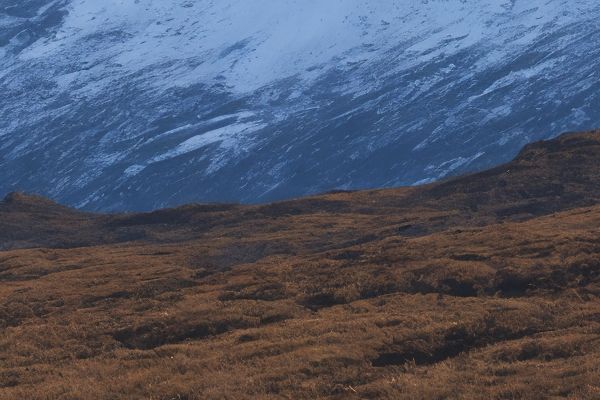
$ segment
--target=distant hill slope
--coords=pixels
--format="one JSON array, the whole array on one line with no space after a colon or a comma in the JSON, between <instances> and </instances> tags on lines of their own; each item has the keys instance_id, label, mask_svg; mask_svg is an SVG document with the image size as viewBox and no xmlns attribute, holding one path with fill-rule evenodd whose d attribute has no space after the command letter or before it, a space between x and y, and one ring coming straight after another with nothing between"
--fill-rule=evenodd
<instances>
[{"instance_id":1,"label":"distant hill slope","mask_svg":"<svg viewBox=\"0 0 600 400\"><path fill-rule=\"evenodd\" d=\"M195 0L113 1L109 5L97 0L2 0L0 10L0 197L14 190L39 193L65 204L92 211L146 211L193 202L262 203L340 189L362 189L412 185L484 169L510 160L526 143L552 137L566 130L582 130L600 126L600 83L596 75L600 67L600 3L596 0L325 0Z\"/></svg>"}]
</instances>

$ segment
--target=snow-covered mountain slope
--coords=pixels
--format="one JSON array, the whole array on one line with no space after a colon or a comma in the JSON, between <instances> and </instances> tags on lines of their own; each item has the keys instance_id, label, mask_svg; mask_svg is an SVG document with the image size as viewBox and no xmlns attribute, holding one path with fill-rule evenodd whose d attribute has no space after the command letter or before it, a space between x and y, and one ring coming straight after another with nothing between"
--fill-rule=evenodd
<instances>
[{"instance_id":1,"label":"snow-covered mountain slope","mask_svg":"<svg viewBox=\"0 0 600 400\"><path fill-rule=\"evenodd\" d=\"M525 142L600 125L600 3L593 0L151 0L0 0L0 194L14 190L34 191L86 209L147 209L193 201L265 201L329 190L416 184L509 160Z\"/></svg>"}]
</instances>

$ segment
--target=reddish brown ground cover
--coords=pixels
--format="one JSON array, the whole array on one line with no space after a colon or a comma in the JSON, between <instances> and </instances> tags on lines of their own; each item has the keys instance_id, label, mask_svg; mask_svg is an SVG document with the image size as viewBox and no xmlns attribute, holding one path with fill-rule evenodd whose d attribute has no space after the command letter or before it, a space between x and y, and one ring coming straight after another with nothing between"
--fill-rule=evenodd
<instances>
[{"instance_id":1,"label":"reddish brown ground cover","mask_svg":"<svg viewBox=\"0 0 600 400\"><path fill-rule=\"evenodd\" d=\"M0 359L0 399L317 399L534 399L547 398L600 399L600 132L588 132L530 145L513 162L485 172L417 188L330 194L263 206L194 205L147 214L99 215L80 213L36 197L13 193L0 204Z\"/></svg>"}]
</instances>

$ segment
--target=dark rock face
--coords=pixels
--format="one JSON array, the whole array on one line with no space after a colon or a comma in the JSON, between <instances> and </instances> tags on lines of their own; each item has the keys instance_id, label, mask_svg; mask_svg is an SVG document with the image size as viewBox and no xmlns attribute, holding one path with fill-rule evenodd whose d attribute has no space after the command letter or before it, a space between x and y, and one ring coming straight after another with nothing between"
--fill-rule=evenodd
<instances>
[{"instance_id":1,"label":"dark rock face","mask_svg":"<svg viewBox=\"0 0 600 400\"><path fill-rule=\"evenodd\" d=\"M373 6L351 1L331 12L331 20L308 26L307 31L317 33L330 26L316 43L301 38L282 49L274 47L274 37L287 38L288 30L271 26L271 20L297 25L283 6L257 16L254 28L239 26L235 9L245 10L243 2L231 0L229 10L208 7L236 27L225 37L198 2L161 2L161 6L135 3L111 11L92 2L9 1L0 6L0 152L0 195L17 190L42 194L66 204L92 210L147 210L190 202L262 202L339 189L355 189L416 184L491 167L510 160L527 143L572 130L584 130L600 125L600 45L600 6L593 0L581 0L576 8L554 1L472 2L430 2L419 9L385 10L386 1ZM320 4L312 10L292 10L306 18L327 14ZM327 39L342 47L325 51ZM429 25L415 24L419 17L429 21ZM201 36L198 23L208 32ZM340 30L346 41L335 37Z\"/></svg>"}]
</instances>

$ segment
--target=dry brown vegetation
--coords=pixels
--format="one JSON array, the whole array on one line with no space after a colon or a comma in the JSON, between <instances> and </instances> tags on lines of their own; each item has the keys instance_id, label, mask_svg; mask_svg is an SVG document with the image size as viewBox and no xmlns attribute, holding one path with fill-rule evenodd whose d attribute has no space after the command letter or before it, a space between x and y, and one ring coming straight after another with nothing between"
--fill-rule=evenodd
<instances>
[{"instance_id":1,"label":"dry brown vegetation","mask_svg":"<svg viewBox=\"0 0 600 400\"><path fill-rule=\"evenodd\" d=\"M95 215L75 212L37 197L13 194L0 204L0 313L0 399L317 399L538 399L543 398L600 399L600 133L591 131L529 146L511 163L486 172L417 188L330 194L264 206L194 205L147 214Z\"/></svg>"}]
</instances>

